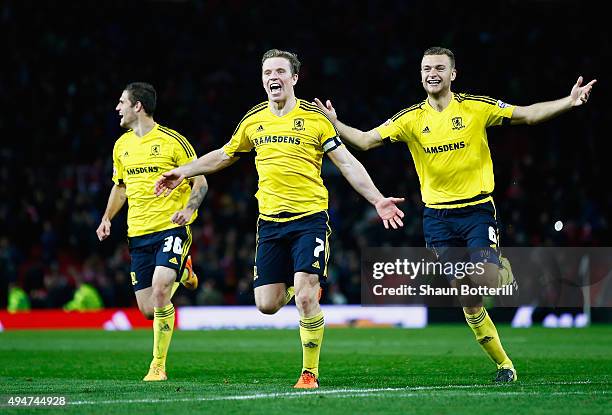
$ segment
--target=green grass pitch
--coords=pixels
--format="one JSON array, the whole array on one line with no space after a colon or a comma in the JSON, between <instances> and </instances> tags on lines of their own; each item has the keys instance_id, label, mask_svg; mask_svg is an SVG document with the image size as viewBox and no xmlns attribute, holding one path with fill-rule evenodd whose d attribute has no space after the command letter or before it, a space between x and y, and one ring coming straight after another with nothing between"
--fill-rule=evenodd
<instances>
[{"instance_id":1,"label":"green grass pitch","mask_svg":"<svg viewBox=\"0 0 612 415\"><path fill-rule=\"evenodd\" d=\"M65 396L68 403L63 407L30 408L0 406L0 413L125 414L250 413L273 414L381 413L483 414L490 413L585 414L612 413L612 326L597 326L581 329L513 329L502 325L498 327L505 345L518 370L519 381L510 385L492 385L495 368L475 342L468 327L461 325L436 325L423 329L364 329L326 328L321 361L321 388L315 391L297 391L292 388L301 367L301 349L297 330L175 331L167 366L169 381L158 383L141 382L150 361L152 334L148 331L115 332L93 331L11 331L0 333L0 397L4 406L10 396Z\"/></svg>"}]
</instances>

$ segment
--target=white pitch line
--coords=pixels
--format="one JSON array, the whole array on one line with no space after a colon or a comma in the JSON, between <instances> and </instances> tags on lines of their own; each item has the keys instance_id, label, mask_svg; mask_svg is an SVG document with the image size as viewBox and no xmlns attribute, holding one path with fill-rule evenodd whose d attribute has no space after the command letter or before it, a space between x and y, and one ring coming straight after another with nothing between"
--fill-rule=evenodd
<instances>
[{"instance_id":1,"label":"white pitch line","mask_svg":"<svg viewBox=\"0 0 612 415\"><path fill-rule=\"evenodd\" d=\"M70 405L128 404L141 403L201 402L212 401L235 401L278 398L282 397L287 398L297 398L310 395L335 395L340 398L383 396L393 392L393 397L410 397L423 396L417 391L425 391L444 390L465 396L479 396L490 395L490 393L476 392L466 392L462 389L483 388L504 388L510 385L482 384L467 385L423 386L400 388L338 389L307 391L301 391L251 394L182 398L158 399L129 399L94 401L80 401L66 402ZM548 392L526 391L502 391L496 392L496 395L508 396L525 395L587 395L610 394L610 391L594 391L590 392L580 391L562 391ZM589 381L577 381L573 382L546 382L530 383L523 386L562 385L584 385L593 384Z\"/></svg>"},{"instance_id":2,"label":"white pitch line","mask_svg":"<svg viewBox=\"0 0 612 415\"><path fill-rule=\"evenodd\" d=\"M563 391L551 392L523 391L503 391L499 392L495 392L495 396L540 396L571 395L607 395L612 393L611 391L594 391L590 392L582 391L577 391L561 392ZM359 393L335 396L335 398L345 398L368 397L384 396L395 397L422 397L423 394L414 392L389 394L381 392L374 392L372 393ZM454 395L465 397L473 397L492 396L492 393L476 392L467 392L450 390L443 395L455 396Z\"/></svg>"}]
</instances>

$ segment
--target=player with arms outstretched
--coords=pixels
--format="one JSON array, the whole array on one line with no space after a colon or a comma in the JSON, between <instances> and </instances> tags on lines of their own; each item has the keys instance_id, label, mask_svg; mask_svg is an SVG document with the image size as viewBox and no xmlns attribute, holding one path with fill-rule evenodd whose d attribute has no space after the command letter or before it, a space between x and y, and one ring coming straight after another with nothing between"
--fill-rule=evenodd
<instances>
[{"instance_id":1,"label":"player with arms outstretched","mask_svg":"<svg viewBox=\"0 0 612 415\"><path fill-rule=\"evenodd\" d=\"M404 199L384 198L373 184L367 172L342 144L331 122L315 105L295 97L294 88L298 80L300 62L294 53L273 49L264 54L262 60L262 83L269 99L250 109L238 124L229 142L223 147L207 154L195 161L163 174L156 186L156 194L167 194L187 177L219 171L237 161L241 154L256 150L255 164L259 176L258 197L259 213L254 278L255 303L258 309L265 314L273 314L290 301L293 295L300 315L300 334L303 350L302 373L295 388L317 388L319 384L319 358L324 329L324 318L319 304L320 284L326 277L330 250L329 241L328 193L321 177L322 156L327 155L353 187L374 206L387 228L402 226L403 213L395 206Z\"/></svg>"},{"instance_id":2,"label":"player with arms outstretched","mask_svg":"<svg viewBox=\"0 0 612 415\"><path fill-rule=\"evenodd\" d=\"M207 191L207 183L203 176L194 177L191 181L182 183L172 196L164 199L156 198L151 192L160 173L196 159L195 151L187 139L175 131L156 123L153 118L156 105L156 92L152 85L140 82L128 84L123 91L116 109L121 117L120 126L129 130L116 141L113 152L113 185L106 209L96 233L101 242L111 234L111 220L128 201L128 241L131 259L131 278L139 308L145 317L153 320L154 341L152 362L144 381L166 381L166 358L174 327L175 313L171 298L179 284L177 278L187 289L195 290L199 282L193 272L189 251L192 241L190 226L197 216L197 211Z\"/></svg>"},{"instance_id":3,"label":"player with arms outstretched","mask_svg":"<svg viewBox=\"0 0 612 415\"><path fill-rule=\"evenodd\" d=\"M457 261L457 247L466 247L470 261L485 263L486 273L478 280L491 288L516 284L508 260L500 256L495 206L491 195L494 189L493 167L485 128L503 124L535 124L555 117L587 102L595 80L583 86L581 76L572 88L569 96L555 101L538 103L527 106L516 106L485 96L451 92L451 84L457 76L454 54L446 48L434 47L425 51L421 64L421 82L427 94L427 99L399 112L382 125L366 132L350 127L339 121L331 102L314 99L317 105L332 121L345 141L362 150L379 147L387 137L392 142L402 142L407 145L414 161L420 183L424 209L423 228L427 247L433 250L441 262ZM463 308L466 320L480 345L497 365L496 382L509 382L517 379L513 364L502 347L497 330L482 304L482 298L471 299Z\"/></svg>"}]
</instances>

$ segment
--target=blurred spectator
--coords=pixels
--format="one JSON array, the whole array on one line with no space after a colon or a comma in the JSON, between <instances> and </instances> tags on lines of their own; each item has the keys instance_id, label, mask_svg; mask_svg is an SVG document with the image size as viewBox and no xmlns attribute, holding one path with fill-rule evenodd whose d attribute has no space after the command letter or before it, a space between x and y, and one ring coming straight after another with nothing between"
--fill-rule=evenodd
<instances>
[{"instance_id":1,"label":"blurred spectator","mask_svg":"<svg viewBox=\"0 0 612 415\"><path fill-rule=\"evenodd\" d=\"M101 297L95 288L89 284L85 283L81 283L74 293L74 297L62 308L67 311L91 311L98 310L104 307Z\"/></svg>"},{"instance_id":2,"label":"blurred spectator","mask_svg":"<svg viewBox=\"0 0 612 415\"><path fill-rule=\"evenodd\" d=\"M205 279L197 297L197 303L200 305L223 305L223 296L219 290L217 290L215 280L211 279Z\"/></svg>"},{"instance_id":3,"label":"blurred spectator","mask_svg":"<svg viewBox=\"0 0 612 415\"><path fill-rule=\"evenodd\" d=\"M32 304L34 308L61 308L66 302L70 300L73 290L70 284L71 282L67 276L59 271L59 267L57 263L54 263L45 270L43 277L43 286L35 290L31 293L32 299Z\"/></svg>"},{"instance_id":4,"label":"blurred spectator","mask_svg":"<svg viewBox=\"0 0 612 415\"><path fill-rule=\"evenodd\" d=\"M30 310L30 301L28 296L22 288L18 286L12 284L9 285L8 298L8 302L7 311L10 313L14 313L22 311L26 311Z\"/></svg>"}]
</instances>

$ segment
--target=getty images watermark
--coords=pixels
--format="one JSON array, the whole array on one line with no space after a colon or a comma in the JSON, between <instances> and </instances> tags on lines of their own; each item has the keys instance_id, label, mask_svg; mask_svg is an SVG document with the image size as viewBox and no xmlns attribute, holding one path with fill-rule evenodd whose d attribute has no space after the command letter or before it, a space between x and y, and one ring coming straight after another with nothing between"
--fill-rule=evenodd
<instances>
[{"instance_id":1,"label":"getty images watermark","mask_svg":"<svg viewBox=\"0 0 612 415\"><path fill-rule=\"evenodd\" d=\"M612 307L612 297L612 284L607 284L607 280L612 278L612 248L505 248L502 253L487 248L481 249L458 248L438 249L434 252L422 247L400 248L368 248L362 251L361 283L362 305L422 305L443 307L478 304L484 301L492 305L515 307L525 305L534 305L552 307L580 307L587 303L597 306Z\"/></svg>"},{"instance_id":2,"label":"getty images watermark","mask_svg":"<svg viewBox=\"0 0 612 415\"><path fill-rule=\"evenodd\" d=\"M441 287L426 283L412 285L407 283L389 287L381 283L372 285L372 293L376 296L470 296L512 296L515 290L514 286L510 284L499 287L489 287L482 281L487 271L487 262L441 262L422 259L416 262L410 260L406 258L401 259L397 258L392 262L375 262L372 266L372 279L381 280L386 277L394 277L405 278L412 282L419 276L437 276L446 278L450 281L455 280L460 281L467 277L477 284L465 284L457 283L447 287ZM499 279L493 278L494 281ZM480 284L477 283L480 279Z\"/></svg>"}]
</instances>

